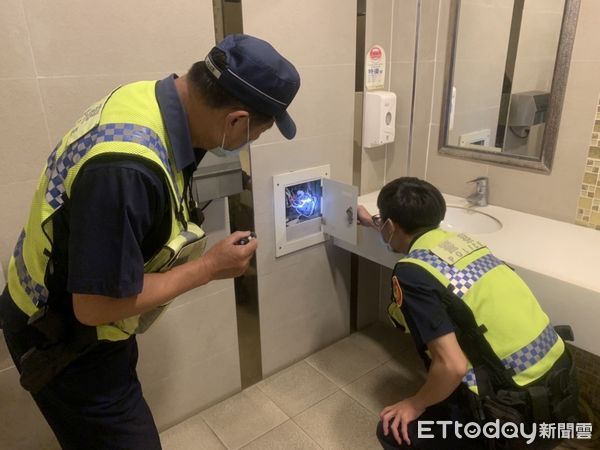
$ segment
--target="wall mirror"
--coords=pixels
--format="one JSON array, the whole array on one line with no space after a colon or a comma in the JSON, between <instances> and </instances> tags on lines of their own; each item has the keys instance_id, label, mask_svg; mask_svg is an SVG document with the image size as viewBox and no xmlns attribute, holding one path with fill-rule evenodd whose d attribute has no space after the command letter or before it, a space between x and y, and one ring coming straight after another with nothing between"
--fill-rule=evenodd
<instances>
[{"instance_id":1,"label":"wall mirror","mask_svg":"<svg viewBox=\"0 0 600 450\"><path fill-rule=\"evenodd\" d=\"M578 13L580 0L452 0L451 7L440 136L440 153L476 160L480 160L550 172L555 149Z\"/></svg>"}]
</instances>

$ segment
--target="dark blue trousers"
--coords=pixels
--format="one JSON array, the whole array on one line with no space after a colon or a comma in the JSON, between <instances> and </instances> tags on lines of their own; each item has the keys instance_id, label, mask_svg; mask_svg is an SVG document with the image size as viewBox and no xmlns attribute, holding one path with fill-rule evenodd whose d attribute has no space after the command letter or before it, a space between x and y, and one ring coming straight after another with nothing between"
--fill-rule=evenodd
<instances>
[{"instance_id":1,"label":"dark blue trousers","mask_svg":"<svg viewBox=\"0 0 600 450\"><path fill-rule=\"evenodd\" d=\"M100 343L92 350L72 363L37 394L33 395L34 400L52 429L63 449L71 450L106 449L148 450L161 449L159 437L150 409L143 397L141 387L136 372L138 353L137 343L134 336L125 341ZM17 332L4 331L7 346L18 369L21 355L31 347L33 338L30 329L26 328Z\"/></svg>"}]
</instances>

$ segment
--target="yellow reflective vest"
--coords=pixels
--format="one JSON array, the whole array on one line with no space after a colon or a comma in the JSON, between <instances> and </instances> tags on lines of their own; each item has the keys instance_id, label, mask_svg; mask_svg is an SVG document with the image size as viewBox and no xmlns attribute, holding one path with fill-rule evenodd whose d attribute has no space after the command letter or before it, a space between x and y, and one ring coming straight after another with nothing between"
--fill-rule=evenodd
<instances>
[{"instance_id":1,"label":"yellow reflective vest","mask_svg":"<svg viewBox=\"0 0 600 450\"><path fill-rule=\"evenodd\" d=\"M170 192L171 216L171 232L167 244L145 264L145 272L163 271L180 262L198 257L202 252L206 241L203 230L189 221L189 213L184 197L184 174L176 170L169 142L156 97L154 81L142 81L120 87L87 109L83 115L53 150L39 179L26 224L19 238L8 268L8 286L11 297L19 309L30 317L44 306L48 298L48 291L44 281L52 248L52 217L63 205L65 196L70 196L72 186L82 166L96 156L109 154L130 155L150 162L159 168ZM148 313L97 327L97 339L114 341L126 339L133 333L145 331L164 308L160 307Z\"/></svg>"},{"instance_id":2,"label":"yellow reflective vest","mask_svg":"<svg viewBox=\"0 0 600 450\"><path fill-rule=\"evenodd\" d=\"M486 330L485 337L505 368L512 371L514 382L519 386L527 385L543 376L564 352L564 344L551 325L548 316L544 313L533 294L523 280L509 267L493 255L484 244L464 234L457 234L435 229L418 238L405 258L400 260L398 264L416 264L434 276L444 288L450 287L454 294L470 308L479 326L485 325ZM406 326L400 307L393 301L387 310L396 322ZM473 392L477 393L477 381L471 365L463 381Z\"/></svg>"}]
</instances>

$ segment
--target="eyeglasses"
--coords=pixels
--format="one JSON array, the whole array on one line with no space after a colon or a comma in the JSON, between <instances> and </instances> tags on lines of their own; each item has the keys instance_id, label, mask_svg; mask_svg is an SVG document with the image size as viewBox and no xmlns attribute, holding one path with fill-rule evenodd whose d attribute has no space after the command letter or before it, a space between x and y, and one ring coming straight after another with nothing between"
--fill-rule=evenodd
<instances>
[{"instance_id":1,"label":"eyeglasses","mask_svg":"<svg viewBox=\"0 0 600 450\"><path fill-rule=\"evenodd\" d=\"M375 226L376 226L380 231L383 226L385 222L379 214L375 214L377 215L373 215L372 218L371 218Z\"/></svg>"}]
</instances>

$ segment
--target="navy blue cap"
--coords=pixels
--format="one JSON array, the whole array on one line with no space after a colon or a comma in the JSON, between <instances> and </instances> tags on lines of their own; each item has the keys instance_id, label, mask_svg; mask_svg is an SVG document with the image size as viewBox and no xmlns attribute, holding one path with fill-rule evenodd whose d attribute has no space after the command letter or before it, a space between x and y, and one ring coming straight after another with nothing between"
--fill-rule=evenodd
<instances>
[{"instance_id":1,"label":"navy blue cap","mask_svg":"<svg viewBox=\"0 0 600 450\"><path fill-rule=\"evenodd\" d=\"M246 106L256 111L273 117L282 135L288 139L292 139L296 133L295 123L287 112L287 108L295 96L300 86L300 77L294 66L280 54L267 42L252 36L243 34L233 34L228 36L214 47L205 59L206 66L222 87ZM215 49L221 50L226 55L226 68L221 65L213 56Z\"/></svg>"}]
</instances>

